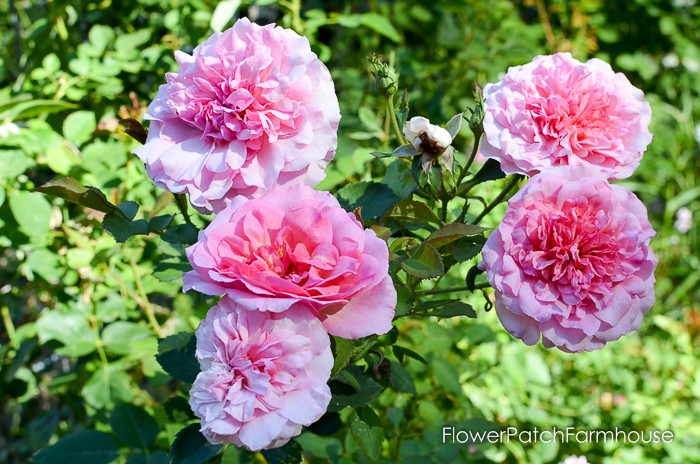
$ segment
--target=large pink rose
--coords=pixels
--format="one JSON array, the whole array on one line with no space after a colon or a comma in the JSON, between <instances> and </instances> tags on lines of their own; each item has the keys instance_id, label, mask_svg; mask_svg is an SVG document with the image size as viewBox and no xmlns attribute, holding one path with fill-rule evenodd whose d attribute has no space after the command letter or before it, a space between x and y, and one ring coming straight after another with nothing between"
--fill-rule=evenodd
<instances>
[{"instance_id":1,"label":"large pink rose","mask_svg":"<svg viewBox=\"0 0 700 464\"><path fill-rule=\"evenodd\" d=\"M184 291L192 289L211 295L227 294L245 309L278 312L286 311L296 303L301 303L312 310L331 334L347 338L356 338L389 332L398 296L388 273L389 255L387 245L370 230L365 230L352 213L343 210L336 199L327 192L316 191L303 184L275 188L259 199L234 198L229 206L218 214L210 225L200 233L198 242L186 250L193 270L184 275Z\"/></svg>"},{"instance_id":2,"label":"large pink rose","mask_svg":"<svg viewBox=\"0 0 700 464\"><path fill-rule=\"evenodd\" d=\"M597 349L640 326L643 314L649 310L655 301L653 271L658 261L648 245L655 233L648 220L645 207L631 191L596 177L597 172L581 167L558 167L533 177L510 201L504 218L498 229L490 235L482 251L483 261L479 266L487 272L488 280L495 290L497 314L506 329L529 345L535 344L542 337L544 345L572 352Z\"/></svg>"},{"instance_id":3,"label":"large pink rose","mask_svg":"<svg viewBox=\"0 0 700 464\"><path fill-rule=\"evenodd\" d=\"M202 212L217 212L224 208L229 199L237 195L256 196L280 183L301 182L314 186L324 178L324 169L335 153L340 113L332 79L326 67L310 49L308 40L292 31L271 25L261 27L244 18L222 33L215 33L195 49L192 56L179 51L175 55L179 65L178 73L167 73L167 84L162 85L145 118L151 120L148 138L145 144L134 151L145 164L149 175L156 185L175 193L189 192L191 204Z\"/></svg>"},{"instance_id":4,"label":"large pink rose","mask_svg":"<svg viewBox=\"0 0 700 464\"><path fill-rule=\"evenodd\" d=\"M530 176L554 166L565 165L583 165L595 167L604 178L618 179L629 177L639 164L652 136L648 129L651 117L651 106L643 100L643 92L632 85L622 73L615 73L608 64L598 59L592 59L585 63L579 62L568 53L558 53L551 56L538 56L531 63L511 68L503 79L496 84L488 84L484 89L485 106L484 135L481 151L487 157L498 159L505 173L521 173Z\"/></svg>"},{"instance_id":5,"label":"large pink rose","mask_svg":"<svg viewBox=\"0 0 700 464\"><path fill-rule=\"evenodd\" d=\"M197 345L196 354L202 369L190 390L190 404L194 412L201 420L201 431L210 442L216 444L231 443L254 451L281 446L301 432L302 425L311 425L324 414L331 399L330 389L327 384L333 364L329 337L320 322L305 308L297 305L283 314L257 311L247 311L238 307L232 300L225 297L211 309L196 331Z\"/></svg>"}]
</instances>

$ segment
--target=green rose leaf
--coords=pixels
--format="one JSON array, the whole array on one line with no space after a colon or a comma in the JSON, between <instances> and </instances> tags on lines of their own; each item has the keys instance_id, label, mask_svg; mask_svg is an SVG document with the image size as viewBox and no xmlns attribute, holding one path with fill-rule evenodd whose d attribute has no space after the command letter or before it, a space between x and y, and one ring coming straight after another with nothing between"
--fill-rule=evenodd
<instances>
[{"instance_id":1,"label":"green rose leaf","mask_svg":"<svg viewBox=\"0 0 700 464\"><path fill-rule=\"evenodd\" d=\"M160 429L154 418L141 408L125 403L121 403L116 406L111 415L110 424L113 431L122 442L131 447L147 450L154 444Z\"/></svg>"},{"instance_id":2,"label":"green rose leaf","mask_svg":"<svg viewBox=\"0 0 700 464\"><path fill-rule=\"evenodd\" d=\"M8 197L10 208L22 232L31 238L40 241L47 235L49 231L52 212L51 204L42 196L26 191L12 191L8 193Z\"/></svg>"},{"instance_id":3,"label":"green rose leaf","mask_svg":"<svg viewBox=\"0 0 700 464\"><path fill-rule=\"evenodd\" d=\"M347 406L355 408L363 406L369 403L383 391L384 387L364 372L362 368L355 365L351 365L344 369L329 382L332 394L332 398L327 411L338 411Z\"/></svg>"},{"instance_id":4,"label":"green rose leaf","mask_svg":"<svg viewBox=\"0 0 700 464\"><path fill-rule=\"evenodd\" d=\"M486 162L478 172L474 176L474 177L469 181L475 185L481 183L502 178L503 178L507 175L501 170L500 163L494 159L490 158Z\"/></svg>"},{"instance_id":5,"label":"green rose leaf","mask_svg":"<svg viewBox=\"0 0 700 464\"><path fill-rule=\"evenodd\" d=\"M34 191L62 198L70 202L89 208L106 213L114 212L117 208L115 205L108 201L104 193L95 187L85 186L81 185L76 179L69 177L62 178L50 181L33 190Z\"/></svg>"},{"instance_id":6,"label":"green rose leaf","mask_svg":"<svg viewBox=\"0 0 700 464\"><path fill-rule=\"evenodd\" d=\"M462 124L463 118L463 113L459 113L451 118L446 125L446 129L450 135L453 139L456 137L460 130Z\"/></svg>"},{"instance_id":7,"label":"green rose leaf","mask_svg":"<svg viewBox=\"0 0 700 464\"><path fill-rule=\"evenodd\" d=\"M108 233L114 237L117 242L122 243L134 235L148 235L150 231L148 223L144 219L133 220L138 209L138 204L128 201L117 205L115 212L109 213L105 216L102 223L103 227Z\"/></svg>"},{"instance_id":8,"label":"green rose leaf","mask_svg":"<svg viewBox=\"0 0 700 464\"><path fill-rule=\"evenodd\" d=\"M426 223L441 224L440 220L435 214L426 204L419 201L411 200L405 200L398 203L385 213L384 218L387 219L391 219L403 222Z\"/></svg>"},{"instance_id":9,"label":"green rose leaf","mask_svg":"<svg viewBox=\"0 0 700 464\"><path fill-rule=\"evenodd\" d=\"M12 179L24 173L28 169L32 167L36 164L33 159L28 156L21 150L0 150L0 179Z\"/></svg>"},{"instance_id":10,"label":"green rose leaf","mask_svg":"<svg viewBox=\"0 0 700 464\"><path fill-rule=\"evenodd\" d=\"M151 218L148 222L149 230L159 232L165 230L172 222L175 216L171 215L162 215Z\"/></svg>"},{"instance_id":11,"label":"green rose leaf","mask_svg":"<svg viewBox=\"0 0 700 464\"><path fill-rule=\"evenodd\" d=\"M91 329L86 316L76 311L64 312L57 310L44 311L37 322L37 333L41 342L45 343L49 340L55 340L61 342L64 346L56 349L57 354L73 357L79 357L93 352L96 348L97 336L93 330Z\"/></svg>"},{"instance_id":12,"label":"green rose leaf","mask_svg":"<svg viewBox=\"0 0 700 464\"><path fill-rule=\"evenodd\" d=\"M300 444L293 440L279 448L261 451L268 464L297 464L302 462L302 456L303 450Z\"/></svg>"},{"instance_id":13,"label":"green rose leaf","mask_svg":"<svg viewBox=\"0 0 700 464\"><path fill-rule=\"evenodd\" d=\"M77 146L80 146L89 140L96 129L97 125L95 115L92 111L77 111L72 113L64 120L63 127L63 133L64 137L72 142Z\"/></svg>"},{"instance_id":14,"label":"green rose leaf","mask_svg":"<svg viewBox=\"0 0 700 464\"><path fill-rule=\"evenodd\" d=\"M162 282L170 282L182 278L184 273L192 269L188 261L184 261L180 258L167 258L159 261L155 266L153 274L156 278Z\"/></svg>"},{"instance_id":15,"label":"green rose leaf","mask_svg":"<svg viewBox=\"0 0 700 464\"><path fill-rule=\"evenodd\" d=\"M85 430L63 437L53 445L38 452L31 460L36 464L74 464L78 463L93 464L108 464L115 460L118 456L119 448L113 438L108 434L92 430Z\"/></svg>"},{"instance_id":16,"label":"green rose leaf","mask_svg":"<svg viewBox=\"0 0 700 464\"><path fill-rule=\"evenodd\" d=\"M377 13L366 13L359 15L359 23L364 26L375 31L384 36L397 43L401 42L401 37L399 33L388 18Z\"/></svg>"},{"instance_id":17,"label":"green rose leaf","mask_svg":"<svg viewBox=\"0 0 700 464\"><path fill-rule=\"evenodd\" d=\"M489 230L490 229L471 224L453 223L454 224L449 224L430 234L426 240L429 243L434 247L438 248L458 240L463 237L477 235Z\"/></svg>"},{"instance_id":18,"label":"green rose leaf","mask_svg":"<svg viewBox=\"0 0 700 464\"><path fill-rule=\"evenodd\" d=\"M128 374L124 371L111 369L107 372L103 368L99 368L86 383L80 393L88 404L96 409L104 409L109 410L113 408L116 403L128 401L132 398L133 392L129 380Z\"/></svg>"},{"instance_id":19,"label":"green rose leaf","mask_svg":"<svg viewBox=\"0 0 700 464\"><path fill-rule=\"evenodd\" d=\"M350 431L353 438L359 449L373 461L377 460L381 451L384 436L382 427L379 418L373 410L369 407L361 407L356 410L351 419L350 426Z\"/></svg>"},{"instance_id":20,"label":"green rose leaf","mask_svg":"<svg viewBox=\"0 0 700 464\"><path fill-rule=\"evenodd\" d=\"M404 366L397 362L390 361L391 365L391 369L389 379L389 386L396 391L412 394L416 394L416 387L411 375Z\"/></svg>"},{"instance_id":21,"label":"green rose leaf","mask_svg":"<svg viewBox=\"0 0 700 464\"><path fill-rule=\"evenodd\" d=\"M401 263L401 268L409 275L421 279L427 279L437 277L444 274L444 266L441 258L438 252L431 244L425 242L408 252L408 258Z\"/></svg>"},{"instance_id":22,"label":"green rose leaf","mask_svg":"<svg viewBox=\"0 0 700 464\"><path fill-rule=\"evenodd\" d=\"M106 326L102 333L102 339L105 346L109 352L120 355L126 355L130 354L136 350L142 351L143 345L152 343L155 348L155 341L151 342L153 335L152 331L148 328L142 325L133 322L123 321L118 321Z\"/></svg>"},{"instance_id":23,"label":"green rose leaf","mask_svg":"<svg viewBox=\"0 0 700 464\"><path fill-rule=\"evenodd\" d=\"M475 311L471 305L457 300L432 300L434 301L420 302L411 314L419 315L432 316L446 318L464 316L472 318L476 317Z\"/></svg>"},{"instance_id":24,"label":"green rose leaf","mask_svg":"<svg viewBox=\"0 0 700 464\"><path fill-rule=\"evenodd\" d=\"M362 214L365 219L375 219L379 217L393 205L398 201L398 198L388 185L375 182L357 182L345 186L338 191L336 195L341 206L347 211L352 212L358 207L362 207Z\"/></svg>"},{"instance_id":25,"label":"green rose leaf","mask_svg":"<svg viewBox=\"0 0 700 464\"><path fill-rule=\"evenodd\" d=\"M170 452L171 464L202 464L207 462L219 452L221 445L211 445L199 430L201 424L195 423L185 427L178 432L171 446Z\"/></svg>"},{"instance_id":26,"label":"green rose leaf","mask_svg":"<svg viewBox=\"0 0 700 464\"><path fill-rule=\"evenodd\" d=\"M332 376L336 374L344 368L348 363L352 355L355 346L353 341L338 337L331 336L331 346L334 357L334 364L331 373Z\"/></svg>"},{"instance_id":27,"label":"green rose leaf","mask_svg":"<svg viewBox=\"0 0 700 464\"><path fill-rule=\"evenodd\" d=\"M197 240L199 230L193 224L181 224L168 228L161 237L165 242L176 244L194 244Z\"/></svg>"},{"instance_id":28,"label":"green rose leaf","mask_svg":"<svg viewBox=\"0 0 700 464\"><path fill-rule=\"evenodd\" d=\"M196 341L194 334L187 332L180 332L159 340L158 349L157 361L170 376L187 383L193 383L200 371L199 365L195 357Z\"/></svg>"}]
</instances>

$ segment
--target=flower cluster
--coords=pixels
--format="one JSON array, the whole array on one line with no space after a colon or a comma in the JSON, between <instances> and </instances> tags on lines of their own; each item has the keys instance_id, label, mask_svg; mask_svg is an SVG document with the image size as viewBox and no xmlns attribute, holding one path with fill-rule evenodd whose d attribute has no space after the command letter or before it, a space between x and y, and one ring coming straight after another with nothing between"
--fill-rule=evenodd
<instances>
[{"instance_id":1,"label":"flower cluster","mask_svg":"<svg viewBox=\"0 0 700 464\"><path fill-rule=\"evenodd\" d=\"M651 112L640 90L633 87L623 75L613 73L609 65L599 60L580 63L566 53L540 57L527 65L511 68L500 83L487 85L484 90L485 104L483 155L499 160L504 171L532 176L528 183L510 200L504 219L496 231L490 235L482 251L483 259L481 265L496 293L496 311L503 325L510 333L531 345L542 339L544 345L571 352L597 349L640 326L643 314L654 304L654 271L657 261L648 244L655 233L648 221L646 209L633 193L607 180L628 177L638 165L651 137L648 128Z\"/></svg>"},{"instance_id":2,"label":"flower cluster","mask_svg":"<svg viewBox=\"0 0 700 464\"><path fill-rule=\"evenodd\" d=\"M184 274L184 290L222 297L196 329L196 356L202 368L190 391L190 406L201 422L201 431L212 444L229 443L256 451L281 446L324 415L331 398L328 382L333 364L330 335L351 339L390 332L398 297L389 273L388 245L328 193L314 190L335 152L340 115L331 75L311 50L307 39L275 25L261 27L241 18L230 30L213 35L189 54L176 52L179 72L168 74L145 118L152 120L146 144L135 150L155 184L176 193L187 193L194 208L216 216L186 251L192 270ZM533 176L525 187L512 198L501 226L486 240L481 265L496 293L496 312L507 330L530 345L539 342L571 352L596 349L636 328L653 303L655 257L648 244L654 234L642 204L630 191L607 182L631 175L650 141L650 110L641 92L599 59L580 64L568 54L556 54L510 70L501 83L486 86L483 155L498 159L506 172ZM406 143L393 152L397 156L418 156L427 173L436 161L452 172L454 161L452 144L463 118L459 113L443 129L418 116L404 124Z\"/></svg>"},{"instance_id":3,"label":"flower cluster","mask_svg":"<svg viewBox=\"0 0 700 464\"><path fill-rule=\"evenodd\" d=\"M148 139L135 153L143 160L154 183L175 193L188 193L190 201L199 211L217 213L212 223L200 233L198 242L185 251L193 269L184 276L184 289L223 297L196 330L196 356L202 368L190 391L190 407L201 420L201 431L212 444L231 443L254 451L282 446L324 414L331 398L328 382L333 364L329 334L352 339L390 331L398 295L388 274L389 256L387 244L367 229L330 194L311 189L322 179L336 148L339 107L329 72L310 49L308 40L289 30L271 25L262 27L241 18L230 30L212 35L190 55L178 51L179 73L169 75L145 117L151 121Z\"/></svg>"}]
</instances>

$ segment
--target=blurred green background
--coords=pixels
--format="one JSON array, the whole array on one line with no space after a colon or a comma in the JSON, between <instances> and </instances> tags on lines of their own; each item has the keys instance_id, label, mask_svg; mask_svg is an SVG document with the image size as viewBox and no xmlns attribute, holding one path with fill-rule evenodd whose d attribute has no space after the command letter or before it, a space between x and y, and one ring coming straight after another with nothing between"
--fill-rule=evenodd
<instances>
[{"instance_id":1,"label":"blurred green background","mask_svg":"<svg viewBox=\"0 0 700 464\"><path fill-rule=\"evenodd\" d=\"M114 203L132 199L141 205L143 216L178 212L170 198L152 186L140 161L128 152L137 145L119 127L118 118L141 117L167 71L175 71L174 50L190 51L213 31L228 27L240 16L290 27L307 36L335 79L342 112L338 152L321 187L333 191L351 181L381 179L389 162L371 157L371 151L395 148L384 122L384 103L371 82L366 57L376 52L394 64L411 103L410 116L423 115L440 124L472 104L473 85L497 81L509 67L530 61L536 54L570 51L579 59L602 58L644 90L653 110L653 141L634 177L620 183L633 190L645 203L658 236L651 243L659 258L655 305L638 331L593 353L573 355L523 345L502 330L494 312L485 312L482 294L467 297L479 310L477 319L401 320L399 342L418 351L429 363L407 362L416 384L416 395L385 392L375 404L384 425L386 458L403 462L468 462L557 463L570 455L585 455L590 463L700 463L700 228L700 5L694 0L521 0L320 1L108 0L0 0L0 8L0 442L0 462L21 463L59 437L84 428L108 431L118 426L114 406L125 401L138 407L156 427L152 441L138 448L120 436L119 462L167 463L166 452L177 431L192 418L184 394L155 363L156 336L194 329L212 303L197 295L182 295L177 249L153 236L139 236L119 245L100 228L100 213L28 191L50 179L67 175L105 191ZM448 424L475 429L515 427L521 430L575 427L579 429L672 430L676 439L670 444L587 443L468 445L441 445L441 426ZM310 462L363 462L351 435L342 433L322 437L306 432L299 439ZM471 261L443 280L440 287L461 286ZM262 459L231 449L217 459L229 463ZM470 133L465 128L455 142L464 153L471 147ZM505 206L493 210L486 225L497 225ZM484 186L483 194L494 196L501 184Z\"/></svg>"}]
</instances>

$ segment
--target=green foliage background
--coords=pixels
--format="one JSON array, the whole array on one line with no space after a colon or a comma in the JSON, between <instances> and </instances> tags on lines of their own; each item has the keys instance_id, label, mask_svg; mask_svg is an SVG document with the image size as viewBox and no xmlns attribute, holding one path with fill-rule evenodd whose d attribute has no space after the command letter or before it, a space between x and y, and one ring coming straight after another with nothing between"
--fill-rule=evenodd
<instances>
[{"instance_id":1,"label":"green foliage background","mask_svg":"<svg viewBox=\"0 0 700 464\"><path fill-rule=\"evenodd\" d=\"M599 56L644 90L653 108L653 142L633 178L620 182L642 197L658 235L651 243L659 258L655 305L640 330L598 352L570 355L523 345L503 331L494 312L484 312L482 294L463 298L477 308L477 319L405 319L399 323L398 343L419 352L428 364L411 359L404 364L415 380L415 394L386 391L373 405L383 432L383 459L405 462L497 462L556 463L571 454L586 455L590 463L699 463L700 431L700 227L700 18L700 5L694 0L639 0L624 2L597 0L470 0L324 1L104 0L0 1L0 126L20 130L0 137L0 462L20 463L63 436L87 429L79 438L99 451L94 462L161 463L178 431L192 420L185 389L166 375L156 361L157 337L194 329L212 302L197 294L181 294L182 244L139 235L120 245L100 228L101 213L29 191L52 178L68 175L107 193L110 202L136 201L141 207L137 219L172 214L176 224L184 223L171 197L152 186L139 159L128 153L137 145L119 127L117 118L140 118L166 72L175 70L174 49L189 51L216 29L226 28L242 14L260 22L276 22L305 34L334 76L343 114L337 155L321 188L334 191L351 182L375 179L398 188L411 176L398 163L372 157L371 151L390 151L396 146L385 123L383 101L370 81L366 57L376 52L394 64L408 93L412 115L423 115L440 124L472 104L473 83L495 82L511 65L523 64L538 54L571 50L579 60ZM673 444L556 444L442 445L442 425L476 429L515 427L521 430L575 427L579 429L674 430ZM326 437L306 432L298 440L310 462L364 462L356 439L344 430ZM440 288L460 287L473 259L440 280ZM259 461L264 458L229 449L217 458L224 463ZM681 206L693 212L693 228L682 234L673 226ZM455 144L465 153L472 144L471 135L464 129ZM497 225L506 207L502 205L491 213L484 225ZM494 197L501 183L485 184L479 194ZM340 417L347 425L354 419L346 409ZM422 288L429 291L437 282L425 281ZM35 462L52 462L37 454Z\"/></svg>"}]
</instances>

